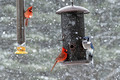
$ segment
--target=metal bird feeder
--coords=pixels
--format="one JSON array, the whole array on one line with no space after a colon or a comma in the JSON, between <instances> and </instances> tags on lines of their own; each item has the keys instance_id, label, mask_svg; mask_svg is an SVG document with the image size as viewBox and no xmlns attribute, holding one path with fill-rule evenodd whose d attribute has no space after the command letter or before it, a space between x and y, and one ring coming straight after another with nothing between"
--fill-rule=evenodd
<instances>
[{"instance_id":1,"label":"metal bird feeder","mask_svg":"<svg viewBox=\"0 0 120 80\"><path fill-rule=\"evenodd\" d=\"M15 54L27 54L25 44L25 32L24 19L24 0L16 0L17 10L17 39L18 43L17 52L16 50Z\"/></svg>"},{"instance_id":2,"label":"metal bird feeder","mask_svg":"<svg viewBox=\"0 0 120 80\"><path fill-rule=\"evenodd\" d=\"M63 43L63 47L68 50L67 52L68 54L67 59L62 63L66 64L70 64L83 63L89 63L90 61L86 59L86 50L83 48L82 43L82 39L85 35L84 19L84 14L88 14L89 12L89 10L83 7L79 6L74 6L73 3L73 1L71 6L67 6L60 9L56 11L56 13L61 15L61 22L62 32L63 40L62 38Z\"/></svg>"}]
</instances>

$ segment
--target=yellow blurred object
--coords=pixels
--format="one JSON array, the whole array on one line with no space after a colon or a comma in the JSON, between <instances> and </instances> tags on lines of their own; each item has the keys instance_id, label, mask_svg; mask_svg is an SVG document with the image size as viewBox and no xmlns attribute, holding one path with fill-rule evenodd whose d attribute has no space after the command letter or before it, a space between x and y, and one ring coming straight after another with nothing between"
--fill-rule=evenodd
<instances>
[{"instance_id":1,"label":"yellow blurred object","mask_svg":"<svg viewBox=\"0 0 120 80\"><path fill-rule=\"evenodd\" d=\"M15 54L28 54L28 52L26 52L26 48L22 46L18 46L20 47L17 47L17 52L16 50Z\"/></svg>"}]
</instances>

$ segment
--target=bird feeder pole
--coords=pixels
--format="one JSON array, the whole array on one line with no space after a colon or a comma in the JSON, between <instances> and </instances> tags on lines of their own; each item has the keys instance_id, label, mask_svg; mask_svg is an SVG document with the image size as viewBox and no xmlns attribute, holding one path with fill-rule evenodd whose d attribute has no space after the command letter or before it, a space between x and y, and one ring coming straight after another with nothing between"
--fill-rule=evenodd
<instances>
[{"instance_id":1,"label":"bird feeder pole","mask_svg":"<svg viewBox=\"0 0 120 80\"><path fill-rule=\"evenodd\" d=\"M25 51L25 47L22 45L25 44L25 33L24 20L24 0L16 0L17 12L17 39L19 47L17 47L17 52L14 53L19 54L25 54L28 52Z\"/></svg>"},{"instance_id":2,"label":"bird feeder pole","mask_svg":"<svg viewBox=\"0 0 120 80\"><path fill-rule=\"evenodd\" d=\"M16 0L17 6L17 40L19 45L23 44L25 41L25 33L24 20L24 0Z\"/></svg>"},{"instance_id":3,"label":"bird feeder pole","mask_svg":"<svg viewBox=\"0 0 120 80\"><path fill-rule=\"evenodd\" d=\"M82 43L82 38L85 37L85 33L84 20L84 14L90 13L88 12L90 11L85 8L80 6L75 6L74 7L73 2L72 0L72 5L64 7L56 11L56 13L61 15L61 25L62 29L63 41L63 47L68 50L67 53L68 53L68 57L67 58L63 63L69 64L70 62L70 64L73 63L86 63L90 61L86 60L86 50L83 48Z\"/></svg>"}]
</instances>

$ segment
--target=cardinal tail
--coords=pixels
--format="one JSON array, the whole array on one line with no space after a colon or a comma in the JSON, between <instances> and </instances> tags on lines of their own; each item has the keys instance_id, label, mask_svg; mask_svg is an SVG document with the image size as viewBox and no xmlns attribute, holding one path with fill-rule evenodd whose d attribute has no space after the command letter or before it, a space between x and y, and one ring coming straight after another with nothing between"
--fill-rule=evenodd
<instances>
[{"instance_id":1,"label":"cardinal tail","mask_svg":"<svg viewBox=\"0 0 120 80\"><path fill-rule=\"evenodd\" d=\"M58 62L56 61L53 66L51 70L52 71L56 64Z\"/></svg>"},{"instance_id":2,"label":"cardinal tail","mask_svg":"<svg viewBox=\"0 0 120 80\"><path fill-rule=\"evenodd\" d=\"M27 28L28 24L28 19L26 19L25 25Z\"/></svg>"}]
</instances>

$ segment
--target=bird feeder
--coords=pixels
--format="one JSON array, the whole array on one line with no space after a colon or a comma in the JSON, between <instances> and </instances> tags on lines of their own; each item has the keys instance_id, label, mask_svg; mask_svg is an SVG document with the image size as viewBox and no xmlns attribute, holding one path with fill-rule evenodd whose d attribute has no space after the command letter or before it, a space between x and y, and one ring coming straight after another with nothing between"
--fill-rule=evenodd
<instances>
[{"instance_id":1,"label":"bird feeder","mask_svg":"<svg viewBox=\"0 0 120 80\"><path fill-rule=\"evenodd\" d=\"M88 14L89 12L89 10L83 7L79 6L75 6L74 7L73 2L71 6L67 6L60 9L56 11L56 13L61 15L61 22L62 32L63 40L62 38L63 43L63 47L68 50L67 53L68 54L67 58L63 63L67 64L82 63L89 63L90 61L86 59L86 50L83 48L82 43L82 39L85 35L84 19L84 14Z\"/></svg>"},{"instance_id":2,"label":"bird feeder","mask_svg":"<svg viewBox=\"0 0 120 80\"><path fill-rule=\"evenodd\" d=\"M18 43L17 52L16 50L15 54L27 54L25 44L25 33L24 20L24 0L16 0L17 10L17 39Z\"/></svg>"}]
</instances>

